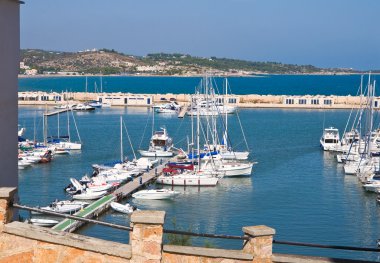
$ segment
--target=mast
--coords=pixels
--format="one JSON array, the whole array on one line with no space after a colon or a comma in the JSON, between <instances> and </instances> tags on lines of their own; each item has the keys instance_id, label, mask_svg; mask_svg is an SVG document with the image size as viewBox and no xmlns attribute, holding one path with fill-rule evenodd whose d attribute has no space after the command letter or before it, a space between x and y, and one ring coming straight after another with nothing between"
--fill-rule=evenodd
<instances>
[{"instance_id":1,"label":"mast","mask_svg":"<svg viewBox=\"0 0 380 263\"><path fill-rule=\"evenodd\" d=\"M122 122L123 122L122 120L122 116L120 116L120 158L122 163L124 159L123 156L123 137Z\"/></svg>"},{"instance_id":2,"label":"mast","mask_svg":"<svg viewBox=\"0 0 380 263\"><path fill-rule=\"evenodd\" d=\"M68 109L67 112L67 127L68 141L71 142L70 129L70 122L69 111L71 111L71 109Z\"/></svg>"},{"instance_id":3,"label":"mast","mask_svg":"<svg viewBox=\"0 0 380 263\"><path fill-rule=\"evenodd\" d=\"M225 96L223 106L224 104L225 116L225 130L224 139L224 143L226 147L227 150L227 145L228 129L228 119L226 106L227 100L228 85L227 78L225 78Z\"/></svg>"},{"instance_id":4,"label":"mast","mask_svg":"<svg viewBox=\"0 0 380 263\"><path fill-rule=\"evenodd\" d=\"M57 115L57 119L58 125L57 123L58 127L58 131L57 132L58 134L57 135L59 140L60 136L60 116L59 111Z\"/></svg>"},{"instance_id":5,"label":"mast","mask_svg":"<svg viewBox=\"0 0 380 263\"><path fill-rule=\"evenodd\" d=\"M88 78L86 75L86 78L85 91L87 97L87 88L88 82Z\"/></svg>"},{"instance_id":6,"label":"mast","mask_svg":"<svg viewBox=\"0 0 380 263\"><path fill-rule=\"evenodd\" d=\"M155 122L154 117L155 113L153 107L152 109L152 137L154 134L154 123L155 125L154 120Z\"/></svg>"},{"instance_id":7,"label":"mast","mask_svg":"<svg viewBox=\"0 0 380 263\"><path fill-rule=\"evenodd\" d=\"M197 129L196 133L197 139L197 147L198 163L198 171L200 171L201 166L200 149L200 124L199 107L197 107Z\"/></svg>"},{"instance_id":8,"label":"mast","mask_svg":"<svg viewBox=\"0 0 380 263\"><path fill-rule=\"evenodd\" d=\"M102 80L102 76L100 76L100 93L104 92L103 91Z\"/></svg>"}]
</instances>

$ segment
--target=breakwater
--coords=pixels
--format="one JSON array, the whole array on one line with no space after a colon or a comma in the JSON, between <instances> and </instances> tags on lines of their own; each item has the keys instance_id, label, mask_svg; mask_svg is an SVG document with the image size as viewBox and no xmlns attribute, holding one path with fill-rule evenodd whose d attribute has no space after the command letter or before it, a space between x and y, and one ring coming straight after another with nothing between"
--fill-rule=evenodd
<instances>
[{"instance_id":1,"label":"breakwater","mask_svg":"<svg viewBox=\"0 0 380 263\"><path fill-rule=\"evenodd\" d=\"M54 106L68 103L72 104L75 103L91 101L107 101L113 106L150 106L157 104L164 103L168 101L176 101L182 105L189 104L191 100L191 94L174 94L170 93L164 94L150 94L114 93L69 92L64 92L60 93L54 92L33 91L29 92L18 92L18 105L50 105ZM216 97L225 99L226 103L235 105L242 108L293 108L316 109L344 109L359 108L361 104L365 102L367 98L360 96L338 96L332 95L328 96L320 95L293 95L260 95L256 94L242 95L228 94L230 95L219 95ZM380 97L374 98L374 109L380 109Z\"/></svg>"}]
</instances>

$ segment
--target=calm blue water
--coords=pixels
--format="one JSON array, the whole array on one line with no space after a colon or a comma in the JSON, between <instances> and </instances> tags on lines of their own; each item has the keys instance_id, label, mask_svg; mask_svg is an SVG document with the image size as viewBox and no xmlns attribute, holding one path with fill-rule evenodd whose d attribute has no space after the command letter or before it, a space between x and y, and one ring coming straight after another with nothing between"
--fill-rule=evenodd
<instances>
[{"instance_id":1,"label":"calm blue water","mask_svg":"<svg viewBox=\"0 0 380 263\"><path fill-rule=\"evenodd\" d=\"M241 228L245 226L265 224L276 229L276 239L281 240L339 245L374 247L376 239L380 238L380 207L376 205L375 199L376 195L365 192L355 176L344 176L342 166L338 165L331 154L322 152L318 146L324 120L326 125L334 125L342 131L350 111L340 110L321 111L317 110L244 109L240 111L240 117L244 126L248 142L252 150L251 159L258 162L251 177L223 179L217 187L203 188L176 188L182 193L175 201L165 201L133 202L141 209L165 210L167 214L165 227L172 229L173 225L171 221L175 218L177 225L186 230L221 234L242 235ZM39 165L19 172L20 202L27 205L45 205L57 198L62 199L66 197L62 187L67 185L70 177L79 178L92 170L89 165L119 159L119 115L123 116L135 149L148 146L150 130L149 108L106 108L92 113L75 113L76 119L84 145L82 153L58 157L50 164ZM315 255L373 260L380 260L378 254L302 248L275 245L275 252ZM179 119L175 116L156 115L156 125L166 125L177 146L185 147L187 135L190 135L190 118ZM41 138L41 117L43 108L31 107L19 107L19 123L27 128L26 137L33 138L33 118L37 116L37 132ZM128 233L103 227L90 225L81 229L79 233L120 242L128 242ZM242 138L236 117L230 117L229 122L232 142L243 149ZM119 224L129 225L128 216L122 215L109 211L98 219ZM211 239L210 243L218 247L241 249L241 241ZM170 82L178 81L178 89L185 88L180 85L197 79L176 78L172 81L166 78L158 78ZM57 117L49 119L49 133L54 134L57 128ZM125 140L124 147L126 156L132 157L131 148ZM193 239L193 244L204 245L205 239ZM64 134L65 117L61 116L61 134ZM354 76L336 77L343 83L349 78L357 78ZM78 77L56 81L79 81ZM256 79L246 79L240 78L233 81L256 81ZM125 78L138 82L143 81L137 78ZM44 83L47 79L32 79ZM147 128L143 141L142 137L146 124ZM276 89L282 94L280 86ZM152 79L146 78L150 84Z\"/></svg>"},{"instance_id":2,"label":"calm blue water","mask_svg":"<svg viewBox=\"0 0 380 263\"><path fill-rule=\"evenodd\" d=\"M233 94L290 95L356 95L360 82L360 75L334 76L304 75L271 75L259 77L234 77L228 78ZM194 89L200 81L200 77L143 77L122 76L118 77L103 77L103 92L120 92L143 93L155 94L159 93L188 94L194 93ZM47 91L60 91L85 92L85 77L49 77L47 78L23 78L19 79L19 91L32 91L36 90ZM88 77L88 91L95 91L95 82L98 91L100 91L100 77ZM215 78L219 88L222 87L223 78ZM373 75L374 79L378 78L378 75Z\"/></svg>"}]
</instances>

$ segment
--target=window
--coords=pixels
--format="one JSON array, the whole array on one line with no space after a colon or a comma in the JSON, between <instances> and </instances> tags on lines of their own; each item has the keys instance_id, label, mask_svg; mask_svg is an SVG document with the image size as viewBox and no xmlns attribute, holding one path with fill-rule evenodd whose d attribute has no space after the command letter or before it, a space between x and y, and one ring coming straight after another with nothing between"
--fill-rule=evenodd
<instances>
[{"instance_id":1,"label":"window","mask_svg":"<svg viewBox=\"0 0 380 263\"><path fill-rule=\"evenodd\" d=\"M324 102L325 105L332 105L332 103L331 99L325 99Z\"/></svg>"},{"instance_id":2,"label":"window","mask_svg":"<svg viewBox=\"0 0 380 263\"><path fill-rule=\"evenodd\" d=\"M286 104L294 104L294 99L286 99Z\"/></svg>"},{"instance_id":3,"label":"window","mask_svg":"<svg viewBox=\"0 0 380 263\"><path fill-rule=\"evenodd\" d=\"M306 102L306 99L299 99L299 104L306 104L307 100Z\"/></svg>"},{"instance_id":4,"label":"window","mask_svg":"<svg viewBox=\"0 0 380 263\"><path fill-rule=\"evenodd\" d=\"M311 104L316 105L320 104L319 103L319 99L312 99L311 102Z\"/></svg>"}]
</instances>

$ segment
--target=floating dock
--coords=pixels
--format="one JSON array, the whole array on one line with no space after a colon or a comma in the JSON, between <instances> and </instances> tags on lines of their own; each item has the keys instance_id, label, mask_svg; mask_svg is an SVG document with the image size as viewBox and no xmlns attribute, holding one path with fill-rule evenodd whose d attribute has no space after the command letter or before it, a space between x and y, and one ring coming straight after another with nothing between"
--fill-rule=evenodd
<instances>
[{"instance_id":1,"label":"floating dock","mask_svg":"<svg viewBox=\"0 0 380 263\"><path fill-rule=\"evenodd\" d=\"M183 118L185 115L188 109L188 105L186 103L181 109L181 110L178 115L178 118Z\"/></svg>"},{"instance_id":2,"label":"floating dock","mask_svg":"<svg viewBox=\"0 0 380 263\"><path fill-rule=\"evenodd\" d=\"M51 116L66 112L70 110L72 110L68 108L66 109L61 109L49 112L44 113L44 116Z\"/></svg>"},{"instance_id":3,"label":"floating dock","mask_svg":"<svg viewBox=\"0 0 380 263\"><path fill-rule=\"evenodd\" d=\"M110 203L120 198L125 198L131 196L131 194L150 183L154 181L157 176L162 173L162 170L165 164L161 164L156 167L144 173L140 176L135 178L117 189L112 193L103 197L100 199L92 203L88 206L82 210L73 215L86 218L92 218L97 216L109 209ZM86 223L82 221L77 221L73 219L65 219L51 229L62 231L71 232L75 231L80 227Z\"/></svg>"}]
</instances>

